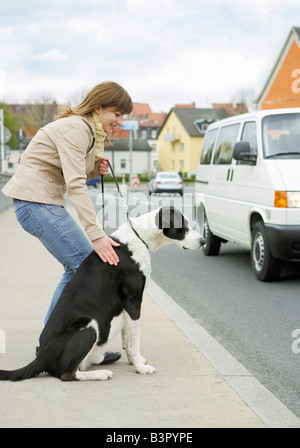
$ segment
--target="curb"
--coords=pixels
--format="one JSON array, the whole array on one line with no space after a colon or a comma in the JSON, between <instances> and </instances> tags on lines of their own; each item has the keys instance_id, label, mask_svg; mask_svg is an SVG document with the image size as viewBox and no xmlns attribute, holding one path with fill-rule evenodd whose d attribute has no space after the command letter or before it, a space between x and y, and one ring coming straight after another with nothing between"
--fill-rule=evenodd
<instances>
[{"instance_id":1,"label":"curb","mask_svg":"<svg viewBox=\"0 0 300 448\"><path fill-rule=\"evenodd\" d=\"M282 403L269 391L246 369L210 335L204 329L152 280L150 280L148 286L148 294L184 333L190 340L219 372L224 379L238 394L261 419L267 426L272 428L279 427L291 427L300 428L300 420Z\"/></svg>"}]
</instances>

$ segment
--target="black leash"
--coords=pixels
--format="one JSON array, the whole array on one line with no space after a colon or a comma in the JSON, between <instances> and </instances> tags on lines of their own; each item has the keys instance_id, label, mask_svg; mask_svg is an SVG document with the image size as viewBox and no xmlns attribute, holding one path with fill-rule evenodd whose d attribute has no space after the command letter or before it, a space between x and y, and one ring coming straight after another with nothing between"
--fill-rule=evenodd
<instances>
[{"instance_id":1,"label":"black leash","mask_svg":"<svg viewBox=\"0 0 300 448\"><path fill-rule=\"evenodd\" d=\"M110 169L115 183L120 197L122 201L124 209L125 209L127 219L132 229L135 234L144 244L147 248L149 250L148 246L145 242L140 236L133 226L131 221L128 207L125 201L124 197L117 180L113 169L111 165L109 160L106 160ZM101 181L102 201L102 210L103 208L102 215L102 226L104 230L104 175L101 175Z\"/></svg>"}]
</instances>

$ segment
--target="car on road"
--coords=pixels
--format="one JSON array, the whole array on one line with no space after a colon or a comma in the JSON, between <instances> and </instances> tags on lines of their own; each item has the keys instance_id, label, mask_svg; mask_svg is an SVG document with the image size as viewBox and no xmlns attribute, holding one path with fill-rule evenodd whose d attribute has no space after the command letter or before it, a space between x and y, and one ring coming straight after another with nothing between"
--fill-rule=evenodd
<instances>
[{"instance_id":1,"label":"car on road","mask_svg":"<svg viewBox=\"0 0 300 448\"><path fill-rule=\"evenodd\" d=\"M86 181L86 185L89 186L94 186L96 188L100 185L101 181L101 177L97 177L93 179L91 179Z\"/></svg>"},{"instance_id":2,"label":"car on road","mask_svg":"<svg viewBox=\"0 0 300 448\"><path fill-rule=\"evenodd\" d=\"M183 181L179 174L172 172L165 172L161 171L157 172L155 178L150 180L148 184L148 190L150 195L154 193L179 193L182 197L184 188L183 185Z\"/></svg>"}]
</instances>

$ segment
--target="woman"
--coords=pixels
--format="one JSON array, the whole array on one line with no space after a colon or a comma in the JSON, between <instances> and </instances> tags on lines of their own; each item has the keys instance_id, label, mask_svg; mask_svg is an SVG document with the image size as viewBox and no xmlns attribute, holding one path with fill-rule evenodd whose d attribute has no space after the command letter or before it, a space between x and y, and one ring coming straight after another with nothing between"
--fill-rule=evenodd
<instances>
[{"instance_id":1,"label":"woman","mask_svg":"<svg viewBox=\"0 0 300 448\"><path fill-rule=\"evenodd\" d=\"M86 180L107 174L109 168L106 161L102 156L105 144L109 144L114 127L122 124L123 114L129 114L134 106L128 92L115 82L102 82L89 91L82 103L75 107L62 106L55 121L40 129L30 143L19 161L20 165L15 174L2 190L5 195L14 198L15 212L20 225L28 232L39 239L47 249L64 267L64 273L55 291L45 319L46 323L64 287L71 278L80 264L93 249L103 261L113 265L117 265L119 260L114 248L119 245L106 235L97 220L95 211L86 184ZM63 196L66 191L76 211L85 233L72 218L64 207L65 201Z\"/></svg>"}]
</instances>

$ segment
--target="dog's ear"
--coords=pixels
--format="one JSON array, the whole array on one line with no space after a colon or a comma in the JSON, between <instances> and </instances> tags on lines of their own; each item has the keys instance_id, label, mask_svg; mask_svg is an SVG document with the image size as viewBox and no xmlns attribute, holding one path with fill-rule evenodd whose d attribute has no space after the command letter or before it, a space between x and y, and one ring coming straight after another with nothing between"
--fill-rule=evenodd
<instances>
[{"instance_id":1,"label":"dog's ear","mask_svg":"<svg viewBox=\"0 0 300 448\"><path fill-rule=\"evenodd\" d=\"M168 229L172 227L174 227L174 217L175 211L174 207L170 206L164 206L160 208L155 217L155 222L156 226L160 229Z\"/></svg>"}]
</instances>

